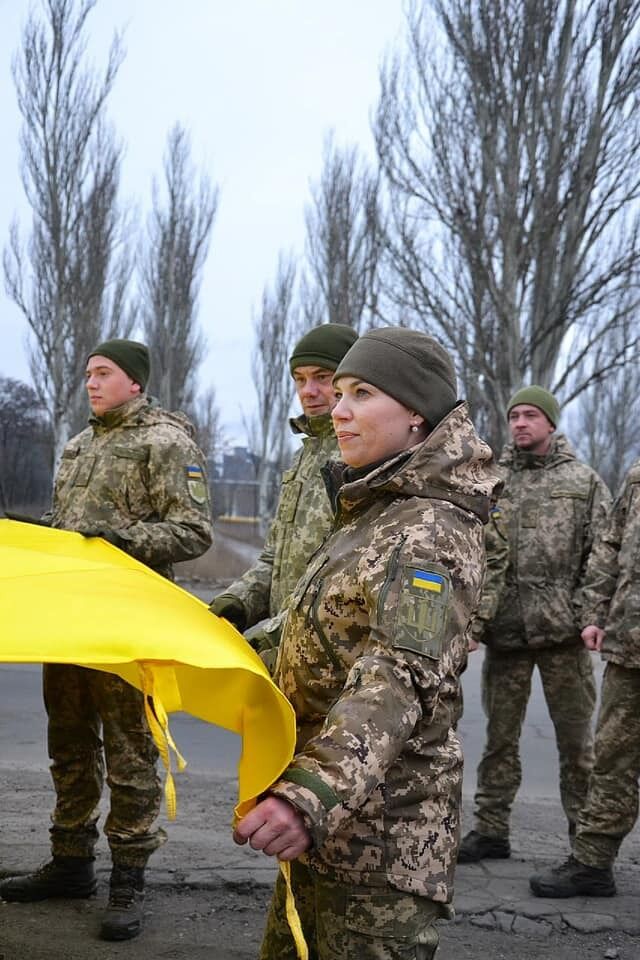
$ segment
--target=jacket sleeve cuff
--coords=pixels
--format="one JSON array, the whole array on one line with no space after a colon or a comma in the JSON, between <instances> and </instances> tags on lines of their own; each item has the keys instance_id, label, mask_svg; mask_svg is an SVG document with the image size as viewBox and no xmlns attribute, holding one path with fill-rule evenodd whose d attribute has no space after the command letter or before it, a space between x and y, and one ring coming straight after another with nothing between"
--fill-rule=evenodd
<instances>
[{"instance_id":1,"label":"jacket sleeve cuff","mask_svg":"<svg viewBox=\"0 0 640 960\"><path fill-rule=\"evenodd\" d=\"M580 610L578 619L579 629L581 630L588 626L594 625L603 630L605 626L607 617L606 612L601 609L585 609L584 607Z\"/></svg>"},{"instance_id":2,"label":"jacket sleeve cuff","mask_svg":"<svg viewBox=\"0 0 640 960\"><path fill-rule=\"evenodd\" d=\"M283 773L278 781L269 789L268 793L284 798L293 804L305 816L305 821L312 836L314 847L319 847L329 834L329 813L341 803L340 799L330 787L318 776L300 767L290 767Z\"/></svg>"}]
</instances>

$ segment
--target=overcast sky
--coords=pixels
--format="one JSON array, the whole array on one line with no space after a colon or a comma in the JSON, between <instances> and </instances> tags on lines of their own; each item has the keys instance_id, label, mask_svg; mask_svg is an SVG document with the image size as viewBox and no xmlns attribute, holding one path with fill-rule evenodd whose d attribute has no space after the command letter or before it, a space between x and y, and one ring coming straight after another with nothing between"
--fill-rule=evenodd
<instances>
[{"instance_id":1,"label":"overcast sky","mask_svg":"<svg viewBox=\"0 0 640 960\"><path fill-rule=\"evenodd\" d=\"M182 0L100 0L88 21L91 57L100 68L114 30L125 27L126 57L109 103L109 115L125 145L123 172L123 199L139 208L142 218L150 200L152 177L160 175L167 132L177 120L190 130L193 158L220 185L220 201L201 290L199 318L209 342L209 353L200 370L200 385L214 384L224 419L235 437L241 430L241 409L249 413L256 403L250 380L251 320L265 284L273 279L279 250L301 251L304 238L304 207L309 197L309 182L320 174L323 138L333 127L338 144L355 143L373 155L369 116L378 96L378 66L383 53L403 35L403 0ZM10 67L30 4L27 0L0 0L0 246L5 248L11 219L15 214L28 227L28 213L19 176L19 119ZM0 374L30 381L26 350L27 328L18 310L5 295L3 282L0 291Z\"/></svg>"}]
</instances>

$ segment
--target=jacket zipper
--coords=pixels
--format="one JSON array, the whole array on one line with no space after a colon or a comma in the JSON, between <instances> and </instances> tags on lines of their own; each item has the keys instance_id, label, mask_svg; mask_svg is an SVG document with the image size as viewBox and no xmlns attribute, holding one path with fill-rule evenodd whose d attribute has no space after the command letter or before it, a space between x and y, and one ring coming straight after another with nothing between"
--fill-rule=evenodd
<instances>
[{"instance_id":1,"label":"jacket zipper","mask_svg":"<svg viewBox=\"0 0 640 960\"><path fill-rule=\"evenodd\" d=\"M314 592L312 601L307 611L305 622L306 627L312 626L326 654L336 669L341 671L345 668L329 642L320 624L317 613L317 608L320 594L324 583L324 578L318 581L317 586Z\"/></svg>"},{"instance_id":2,"label":"jacket zipper","mask_svg":"<svg viewBox=\"0 0 640 960\"><path fill-rule=\"evenodd\" d=\"M389 561L385 578L378 597L377 608L377 621L380 622L383 608L389 588L396 577L400 553L407 538L407 534L403 534L393 550Z\"/></svg>"}]
</instances>

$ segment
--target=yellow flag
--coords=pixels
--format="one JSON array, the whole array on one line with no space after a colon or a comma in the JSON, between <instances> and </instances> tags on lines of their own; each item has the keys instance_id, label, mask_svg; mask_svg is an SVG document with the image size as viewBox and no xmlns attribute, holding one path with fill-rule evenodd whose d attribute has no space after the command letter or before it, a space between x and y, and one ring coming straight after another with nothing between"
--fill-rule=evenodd
<instances>
[{"instance_id":1,"label":"yellow flag","mask_svg":"<svg viewBox=\"0 0 640 960\"><path fill-rule=\"evenodd\" d=\"M247 811L254 799L276 780L291 760L295 743L295 716L291 705L272 681L265 667L243 637L226 621L211 614L204 603L103 540L11 520L0 520L0 662L49 662L77 664L115 673L153 698L153 709L147 714L166 765L171 741L165 714L181 710L241 735L242 747L238 768L240 810Z\"/></svg>"},{"instance_id":2,"label":"yellow flag","mask_svg":"<svg viewBox=\"0 0 640 960\"><path fill-rule=\"evenodd\" d=\"M211 614L204 603L103 540L11 520L0 520L0 663L50 662L76 664L117 674L144 692L147 718L167 771L166 797L169 816L175 816L176 802L170 756L173 749L180 770L186 764L173 742L166 714L181 710L235 732L243 738L238 768L239 791L236 817L242 817L288 765L296 743L295 712L248 643L228 622ZM288 864L280 864L287 887L287 915L301 960L309 956L292 895Z\"/></svg>"}]
</instances>

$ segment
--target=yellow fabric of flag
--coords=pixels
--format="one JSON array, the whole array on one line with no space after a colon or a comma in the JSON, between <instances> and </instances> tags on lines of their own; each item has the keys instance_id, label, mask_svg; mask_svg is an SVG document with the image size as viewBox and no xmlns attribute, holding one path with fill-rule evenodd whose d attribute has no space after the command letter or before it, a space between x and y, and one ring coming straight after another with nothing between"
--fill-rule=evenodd
<instances>
[{"instance_id":1,"label":"yellow fabric of flag","mask_svg":"<svg viewBox=\"0 0 640 960\"><path fill-rule=\"evenodd\" d=\"M295 716L292 707L273 682L259 657L228 622L212 615L204 603L103 540L70 532L4 519L0 521L0 661L9 663L46 662L77 664L117 674L152 698L154 708L146 713L168 769L168 750L172 745L165 714L181 710L241 735L242 749L238 766L239 816L253 805L253 800L277 779L292 757L295 744ZM172 784L169 778L167 797L170 815L172 806Z\"/></svg>"},{"instance_id":2,"label":"yellow fabric of flag","mask_svg":"<svg viewBox=\"0 0 640 960\"><path fill-rule=\"evenodd\" d=\"M236 817L241 818L288 765L296 743L295 712L248 643L228 622L211 614L204 603L100 538L86 538L76 533L4 519L0 523L0 662L18 663L39 662L70 663L115 673L145 693L145 707L149 725L167 770L166 795L169 816L175 816L176 803L169 751L175 752L179 770L186 765L171 737L166 714L181 710L241 735L242 749L238 765L239 790ZM293 897L288 864L280 864L288 889L287 914L300 960L309 958Z\"/></svg>"}]
</instances>

